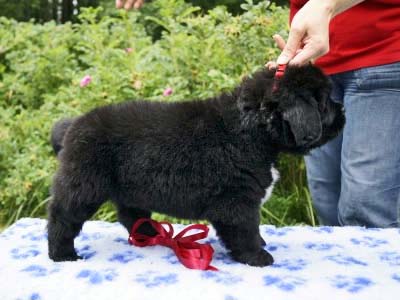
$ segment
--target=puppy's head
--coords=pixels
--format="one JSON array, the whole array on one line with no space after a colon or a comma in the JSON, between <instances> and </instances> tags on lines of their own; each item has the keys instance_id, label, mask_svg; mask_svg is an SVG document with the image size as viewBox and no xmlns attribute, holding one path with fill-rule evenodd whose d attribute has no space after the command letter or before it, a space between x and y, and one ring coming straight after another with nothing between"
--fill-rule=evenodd
<instances>
[{"instance_id":1,"label":"puppy's head","mask_svg":"<svg viewBox=\"0 0 400 300\"><path fill-rule=\"evenodd\" d=\"M339 134L344 125L345 121L342 105L330 100L331 85L328 79L319 68L310 65L302 67L289 66L282 77L277 83L277 89L273 90L274 80L274 71L260 70L251 77L245 79L239 89L238 105L241 113L241 120L243 128L248 128L265 130L265 134L270 136L272 142L278 146L282 151L305 154L314 148L322 145Z\"/></svg>"}]
</instances>

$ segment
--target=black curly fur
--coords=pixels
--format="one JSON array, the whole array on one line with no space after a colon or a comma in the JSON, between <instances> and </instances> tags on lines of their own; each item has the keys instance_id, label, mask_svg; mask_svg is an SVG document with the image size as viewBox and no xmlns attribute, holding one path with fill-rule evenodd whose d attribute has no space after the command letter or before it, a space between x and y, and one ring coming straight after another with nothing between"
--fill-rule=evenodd
<instances>
[{"instance_id":1,"label":"black curly fur","mask_svg":"<svg viewBox=\"0 0 400 300\"><path fill-rule=\"evenodd\" d=\"M49 206L48 238L49 244L49 257L55 261L78 260L74 247L74 240L84 224L106 200L112 200L116 205L120 222L129 230L137 219L150 216L153 211L181 218L209 220L235 260L255 266L272 265L273 257L261 247L265 244L259 233L259 208L266 189L272 182L271 168L280 152L303 154L335 137L344 126L344 117L341 106L329 100L330 85L327 78L316 66L289 67L280 82L278 91L272 93L273 72L264 69L247 78L231 93L201 101L168 103L162 102L134 101L100 107L75 119L60 123L53 128L52 141L55 152L59 152L60 165L53 184L53 199ZM155 234L151 227L144 225L140 228L142 233Z\"/></svg>"},{"instance_id":2,"label":"black curly fur","mask_svg":"<svg viewBox=\"0 0 400 300\"><path fill-rule=\"evenodd\" d=\"M66 132L72 123L73 123L74 119L70 118L68 119L64 119L57 122L53 127L51 135L51 139L50 139L53 150L57 156L60 151L61 151L62 147L62 141L64 137Z\"/></svg>"}]
</instances>

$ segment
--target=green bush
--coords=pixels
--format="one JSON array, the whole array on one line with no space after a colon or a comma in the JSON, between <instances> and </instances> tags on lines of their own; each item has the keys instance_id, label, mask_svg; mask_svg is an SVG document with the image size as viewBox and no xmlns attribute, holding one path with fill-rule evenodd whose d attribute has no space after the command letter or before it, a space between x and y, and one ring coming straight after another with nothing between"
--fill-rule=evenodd
<instances>
[{"instance_id":1,"label":"green bush","mask_svg":"<svg viewBox=\"0 0 400 300\"><path fill-rule=\"evenodd\" d=\"M263 2L254 5L251 0L242 6L246 12L234 17L223 7L217 7L204 14L198 13L198 9L180 0L158 0L148 4L139 12L114 11L112 16L104 16L101 8L89 8L82 11L79 23L58 25L52 22L41 25L30 23L20 23L0 17L0 165L0 223L8 224L23 216L44 216L46 205L50 196L49 189L57 164L48 140L52 124L61 118L78 115L100 105L123 101L130 98L176 100L208 97L233 88L243 76L254 71L267 61L276 57L278 53L270 36L277 32L286 35L288 10ZM298 223L313 223L313 215L307 191L304 187L304 169L300 159L285 157L282 161L282 182L271 200L262 210L263 221L280 225ZM105 205L96 216L108 220L115 220L115 215L109 205ZM88 74L93 79L89 85L80 88L80 80ZM173 89L172 95L167 97L162 96L164 89L169 87ZM160 33L155 41L156 31Z\"/></svg>"}]
</instances>

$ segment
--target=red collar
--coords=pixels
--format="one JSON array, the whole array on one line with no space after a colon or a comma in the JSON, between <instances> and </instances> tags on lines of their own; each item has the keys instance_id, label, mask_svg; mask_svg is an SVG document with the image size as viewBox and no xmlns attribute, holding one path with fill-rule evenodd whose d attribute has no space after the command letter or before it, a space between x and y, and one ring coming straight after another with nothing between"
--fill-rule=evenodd
<instances>
[{"instance_id":1,"label":"red collar","mask_svg":"<svg viewBox=\"0 0 400 300\"><path fill-rule=\"evenodd\" d=\"M278 89L278 83L279 81L283 76L287 66L287 64L279 64L276 70L274 78L273 91L274 92L276 92Z\"/></svg>"}]
</instances>

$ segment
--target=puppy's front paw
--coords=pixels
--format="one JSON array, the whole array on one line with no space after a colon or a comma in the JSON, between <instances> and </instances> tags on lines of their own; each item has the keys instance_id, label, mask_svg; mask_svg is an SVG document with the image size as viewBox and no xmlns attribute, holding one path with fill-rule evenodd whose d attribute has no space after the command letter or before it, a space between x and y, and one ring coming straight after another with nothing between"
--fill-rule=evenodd
<instances>
[{"instance_id":1,"label":"puppy's front paw","mask_svg":"<svg viewBox=\"0 0 400 300\"><path fill-rule=\"evenodd\" d=\"M270 254L266 251L262 249L252 252L232 252L231 254L234 260L238 261L239 262L247 264L251 266L263 267L265 266L272 265L274 261L272 255Z\"/></svg>"},{"instance_id":2,"label":"puppy's front paw","mask_svg":"<svg viewBox=\"0 0 400 300\"><path fill-rule=\"evenodd\" d=\"M52 254L49 254L49 258L53 260L55 262L72 261L76 261L84 258L78 255L74 252L75 253Z\"/></svg>"}]
</instances>

